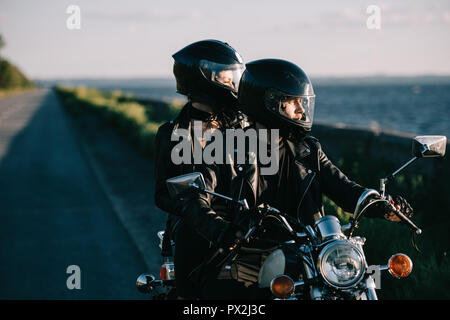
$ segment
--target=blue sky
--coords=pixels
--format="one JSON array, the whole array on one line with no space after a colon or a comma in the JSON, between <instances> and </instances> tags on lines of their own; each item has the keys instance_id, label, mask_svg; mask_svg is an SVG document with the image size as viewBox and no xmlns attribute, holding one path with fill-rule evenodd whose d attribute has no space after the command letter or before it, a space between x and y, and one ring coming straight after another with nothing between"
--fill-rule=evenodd
<instances>
[{"instance_id":1,"label":"blue sky","mask_svg":"<svg viewBox=\"0 0 450 320\"><path fill-rule=\"evenodd\" d=\"M191 42L204 39L219 39L227 42L240 52L246 61L264 58L280 58L289 60L301 66L305 71L314 76L355 76L380 74L397 75L450 74L450 1L401 1L352 0L334 1L211 1L99 0L42 0L38 1L18 0L10 1L0 0L0 32L8 44L0 53L16 64L31 78L115 77L172 77L172 54ZM81 30L67 30L66 23L68 16L66 10L69 5L78 5L81 10ZM381 30L369 30L366 25L369 15L366 11L369 5L377 5L381 10Z\"/></svg>"}]
</instances>

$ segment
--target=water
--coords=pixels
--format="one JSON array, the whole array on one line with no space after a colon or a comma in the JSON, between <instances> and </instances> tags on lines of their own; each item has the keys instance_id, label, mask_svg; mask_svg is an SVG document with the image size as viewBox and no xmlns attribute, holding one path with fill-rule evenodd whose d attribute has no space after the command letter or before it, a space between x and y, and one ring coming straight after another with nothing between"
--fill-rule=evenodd
<instances>
[{"instance_id":1,"label":"water","mask_svg":"<svg viewBox=\"0 0 450 320\"><path fill-rule=\"evenodd\" d=\"M373 127L385 130L391 130L414 134L433 134L450 136L450 85L376 85L316 86L316 100L315 121L323 123L346 124L361 127Z\"/></svg>"},{"instance_id":2,"label":"water","mask_svg":"<svg viewBox=\"0 0 450 320\"><path fill-rule=\"evenodd\" d=\"M316 105L314 119L315 123L325 123L350 125L360 127L394 131L419 135L425 134L446 135L450 137L450 85L446 84L435 85L429 84L423 85L412 84L408 85L315 85ZM129 88L125 90L138 96L168 101L172 99L183 99L183 96L176 94L174 88Z\"/></svg>"},{"instance_id":3,"label":"water","mask_svg":"<svg viewBox=\"0 0 450 320\"><path fill-rule=\"evenodd\" d=\"M322 123L341 124L367 128L396 131L418 135L427 134L446 135L450 137L450 78L429 77L415 78L376 78L350 79L313 79L316 96L315 123ZM136 97L161 100L169 102L175 99L180 100L185 100L184 96L177 94L173 79L151 79L149 80L97 80L86 83L79 79L74 84L83 84L105 90L111 90L116 89L133 94Z\"/></svg>"}]
</instances>

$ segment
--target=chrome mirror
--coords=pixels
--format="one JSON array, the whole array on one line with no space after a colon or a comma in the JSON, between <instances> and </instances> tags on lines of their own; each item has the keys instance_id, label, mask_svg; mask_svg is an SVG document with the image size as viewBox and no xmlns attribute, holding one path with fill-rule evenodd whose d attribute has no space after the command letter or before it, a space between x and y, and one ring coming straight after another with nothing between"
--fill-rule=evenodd
<instances>
[{"instance_id":1,"label":"chrome mirror","mask_svg":"<svg viewBox=\"0 0 450 320\"><path fill-rule=\"evenodd\" d=\"M446 136L435 136L429 135L431 136L417 136L413 139L412 148L412 155L419 158L424 157L442 157L445 155L447 140Z\"/></svg>"},{"instance_id":2,"label":"chrome mirror","mask_svg":"<svg viewBox=\"0 0 450 320\"><path fill-rule=\"evenodd\" d=\"M210 190L206 189L206 185L202 174L198 172L194 172L188 174L177 176L166 180L166 182L170 196L174 198L178 198L182 196L192 189L196 189L201 192L206 193L231 201L240 205L246 210L250 209L247 202L245 199L240 200L236 200L230 197L214 192Z\"/></svg>"},{"instance_id":3,"label":"chrome mirror","mask_svg":"<svg viewBox=\"0 0 450 320\"><path fill-rule=\"evenodd\" d=\"M153 275L149 274L140 274L136 281L136 286L139 292L140 291L142 293L148 293L153 290L153 288L152 284L155 280L155 278Z\"/></svg>"},{"instance_id":4,"label":"chrome mirror","mask_svg":"<svg viewBox=\"0 0 450 320\"><path fill-rule=\"evenodd\" d=\"M177 198L181 196L194 188L201 190L205 190L205 184L204 179L202 174L198 172L194 172L192 173L186 174L174 177L166 180L167 187L170 195L173 198Z\"/></svg>"},{"instance_id":5,"label":"chrome mirror","mask_svg":"<svg viewBox=\"0 0 450 320\"><path fill-rule=\"evenodd\" d=\"M434 136L430 135L428 136L416 136L413 140L412 148L413 158L411 159L389 176L380 180L380 192L383 198L385 194L385 187L386 183L394 178L397 174L415 161L420 158L433 157L443 157L445 154L447 140L446 136Z\"/></svg>"}]
</instances>

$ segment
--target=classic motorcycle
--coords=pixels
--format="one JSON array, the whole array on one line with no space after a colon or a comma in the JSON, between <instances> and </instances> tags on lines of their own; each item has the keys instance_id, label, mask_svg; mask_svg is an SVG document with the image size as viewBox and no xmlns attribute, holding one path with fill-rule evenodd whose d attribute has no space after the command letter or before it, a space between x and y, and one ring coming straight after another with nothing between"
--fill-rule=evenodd
<instances>
[{"instance_id":1,"label":"classic motorcycle","mask_svg":"<svg viewBox=\"0 0 450 320\"><path fill-rule=\"evenodd\" d=\"M398 216L401 221L411 229L413 243L415 247L415 237L423 232L394 205L385 192L387 183L393 179L398 173L419 158L436 157L443 157L445 153L447 138L443 136L418 136L413 139L412 148L413 158L389 176L380 180L380 190L369 189L364 192L358 200L354 214L349 223L342 226L335 216L327 215L317 220L313 226L306 225L273 207L265 206L258 207L248 231L243 238L237 241L234 247L227 252L220 248L217 253L221 255L219 265L231 266L243 244L247 243L262 228L266 219L278 221L290 236L288 241L283 242L267 256L259 272L258 287L270 289L274 299L349 300L377 300L376 289L380 271L388 270L390 274L397 278L407 277L412 271L413 263L407 255L400 253L394 254L388 261L387 265L368 266L363 248L366 239L359 236L353 236L353 232L369 207L378 204L384 205ZM149 274L143 274L138 277L136 284L139 291L146 293L153 291L157 287L165 288L165 292L155 296L154 299L173 299L176 295L174 266L170 260L161 265L160 280ZM245 210L250 210L245 199L238 200L207 190L201 173L196 172L172 178L167 180L168 191L175 195L191 190L208 193L238 204ZM160 248L162 244L163 232L159 232Z\"/></svg>"}]
</instances>

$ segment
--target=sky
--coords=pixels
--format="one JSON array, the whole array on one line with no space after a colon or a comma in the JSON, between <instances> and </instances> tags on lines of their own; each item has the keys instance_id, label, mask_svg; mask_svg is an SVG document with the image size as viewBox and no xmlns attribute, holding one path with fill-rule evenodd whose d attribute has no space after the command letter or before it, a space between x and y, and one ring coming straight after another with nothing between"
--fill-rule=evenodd
<instances>
[{"instance_id":1,"label":"sky","mask_svg":"<svg viewBox=\"0 0 450 320\"><path fill-rule=\"evenodd\" d=\"M227 42L238 51L246 62L263 58L279 58L294 62L312 76L427 75L450 75L450 0L397 0L385 1L369 0L314 1L252 0L243 1L191 0L187 1L157 0L13 0L0 0L0 31L7 44L0 54L19 66L24 73L33 79L72 78L97 78L172 77L172 54L187 45L198 40L215 39ZM80 29L69 29L66 21L72 17L66 8L74 4L80 8ZM374 11L367 11L372 4L379 8L379 29L368 29L367 21L374 22Z\"/></svg>"}]
</instances>

